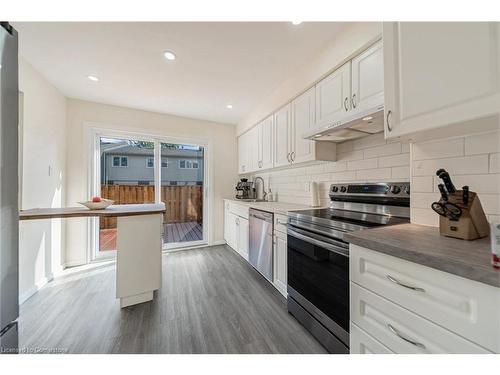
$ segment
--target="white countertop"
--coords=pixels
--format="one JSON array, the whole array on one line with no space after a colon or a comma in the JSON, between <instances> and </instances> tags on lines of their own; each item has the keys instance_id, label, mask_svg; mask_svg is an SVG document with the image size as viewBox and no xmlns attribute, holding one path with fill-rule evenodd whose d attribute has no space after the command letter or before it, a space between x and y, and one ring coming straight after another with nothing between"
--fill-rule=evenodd
<instances>
[{"instance_id":1,"label":"white countertop","mask_svg":"<svg viewBox=\"0 0 500 375\"><path fill-rule=\"evenodd\" d=\"M304 210L313 209L325 208L327 206L313 207L303 204L299 204L280 202L245 202L235 199L223 199L226 201L233 202L240 205L249 206L247 207L258 209L269 212L286 215L290 211Z\"/></svg>"}]
</instances>

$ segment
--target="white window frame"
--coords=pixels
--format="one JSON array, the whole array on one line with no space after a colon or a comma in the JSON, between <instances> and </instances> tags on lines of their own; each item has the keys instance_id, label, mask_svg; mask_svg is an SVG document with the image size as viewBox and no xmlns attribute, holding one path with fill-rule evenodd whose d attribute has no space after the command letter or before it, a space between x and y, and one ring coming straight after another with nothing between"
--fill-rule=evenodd
<instances>
[{"instance_id":1,"label":"white window frame","mask_svg":"<svg viewBox=\"0 0 500 375\"><path fill-rule=\"evenodd\" d=\"M161 163L161 168L168 168L169 162L168 163L168 158L165 157L164 159L162 156ZM167 165L163 166L163 164L164 163Z\"/></svg>"},{"instance_id":2,"label":"white window frame","mask_svg":"<svg viewBox=\"0 0 500 375\"><path fill-rule=\"evenodd\" d=\"M182 159L180 160L179 161L179 169L199 169L199 164L198 160L194 161L193 161L189 159ZM185 163L185 167L183 167L181 166L181 162L183 162ZM197 163L197 167L195 167L194 168L193 163ZM188 165L190 166L187 166Z\"/></svg>"},{"instance_id":3,"label":"white window frame","mask_svg":"<svg viewBox=\"0 0 500 375\"><path fill-rule=\"evenodd\" d=\"M116 155L111 155L112 157L112 161L111 166L114 168L128 168L129 165L128 160L128 156ZM114 165L114 162L115 158L119 158L119 165ZM124 159L127 161L125 166L123 165L122 164L122 160Z\"/></svg>"},{"instance_id":4,"label":"white window frame","mask_svg":"<svg viewBox=\"0 0 500 375\"><path fill-rule=\"evenodd\" d=\"M84 122L84 130L87 141L87 153L86 157L88 174L87 195L91 196L100 195L100 138L102 137L148 141L154 142L154 151L156 160L161 160L161 143L169 143L199 146L204 147L203 170L203 192L204 196L203 213L203 240L181 243L163 244L163 250L186 250L194 248L215 245L212 229L212 221L208 219L213 216L215 194L212 188L213 174L213 167L212 142L206 139L201 139L185 137L171 137L163 134L151 133L146 130L134 129L130 131L117 129L113 125L90 122ZM87 253L87 262L107 260L116 256L116 251L107 251L105 255L98 251L99 247L99 237L98 218L88 218ZM155 191L155 199L157 203L161 202L161 163L156 163L154 171Z\"/></svg>"}]
</instances>

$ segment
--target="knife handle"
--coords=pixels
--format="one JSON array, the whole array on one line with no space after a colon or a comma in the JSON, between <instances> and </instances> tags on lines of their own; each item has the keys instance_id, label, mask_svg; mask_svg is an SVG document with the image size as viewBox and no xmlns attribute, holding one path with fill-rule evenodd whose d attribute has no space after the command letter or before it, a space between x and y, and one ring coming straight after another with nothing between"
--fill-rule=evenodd
<instances>
[{"instance_id":1,"label":"knife handle","mask_svg":"<svg viewBox=\"0 0 500 375\"><path fill-rule=\"evenodd\" d=\"M442 197L443 201L448 201L448 195L445 189L444 184L438 184L438 187L441 194L441 199Z\"/></svg>"},{"instance_id":2,"label":"knife handle","mask_svg":"<svg viewBox=\"0 0 500 375\"><path fill-rule=\"evenodd\" d=\"M466 206L468 205L469 195L469 187L467 186L463 186L462 189L463 198L463 202Z\"/></svg>"}]
</instances>

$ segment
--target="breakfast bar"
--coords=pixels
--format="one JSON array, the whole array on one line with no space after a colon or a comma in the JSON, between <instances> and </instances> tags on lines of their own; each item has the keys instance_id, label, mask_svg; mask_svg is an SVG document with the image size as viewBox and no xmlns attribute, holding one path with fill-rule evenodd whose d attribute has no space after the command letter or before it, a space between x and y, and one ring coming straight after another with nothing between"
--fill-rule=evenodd
<instances>
[{"instance_id":1,"label":"breakfast bar","mask_svg":"<svg viewBox=\"0 0 500 375\"><path fill-rule=\"evenodd\" d=\"M39 208L20 211L20 220L30 220L60 218L89 217L117 217L117 247L116 270L116 297L120 299L121 308L153 300L153 292L161 288L162 216L166 210L164 203L160 204L146 204L114 205L104 209L92 210L81 207L57 208Z\"/></svg>"}]
</instances>

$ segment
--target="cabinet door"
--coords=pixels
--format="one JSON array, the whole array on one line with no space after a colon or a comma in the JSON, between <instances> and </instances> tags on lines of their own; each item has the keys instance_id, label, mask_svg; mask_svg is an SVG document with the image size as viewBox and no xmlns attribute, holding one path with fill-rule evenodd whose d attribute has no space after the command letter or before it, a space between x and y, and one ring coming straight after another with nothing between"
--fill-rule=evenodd
<instances>
[{"instance_id":1,"label":"cabinet door","mask_svg":"<svg viewBox=\"0 0 500 375\"><path fill-rule=\"evenodd\" d=\"M292 162L297 163L313 160L315 156L315 142L307 139L302 139L302 134L314 127L315 123L315 88L313 87L298 97L293 101L291 106L292 110L291 155Z\"/></svg>"},{"instance_id":2,"label":"cabinet door","mask_svg":"<svg viewBox=\"0 0 500 375\"><path fill-rule=\"evenodd\" d=\"M286 234L279 232L275 232L273 251L274 271L274 282L273 282L275 286L286 298L287 294L287 239Z\"/></svg>"},{"instance_id":3,"label":"cabinet door","mask_svg":"<svg viewBox=\"0 0 500 375\"><path fill-rule=\"evenodd\" d=\"M251 172L255 171L259 169L259 146L258 148L259 140L259 128L260 127L256 126L247 132L247 139L246 144L247 160L248 167L246 171Z\"/></svg>"},{"instance_id":4,"label":"cabinet door","mask_svg":"<svg viewBox=\"0 0 500 375\"><path fill-rule=\"evenodd\" d=\"M275 152L274 165L275 167L287 165L289 164L290 150L290 125L291 121L290 117L290 104L288 104L282 108L274 114L274 126Z\"/></svg>"},{"instance_id":5,"label":"cabinet door","mask_svg":"<svg viewBox=\"0 0 500 375\"><path fill-rule=\"evenodd\" d=\"M273 167L273 151L274 147L273 124L273 116L271 115L262 122L259 126L260 132L259 141L260 151L259 149L260 158L260 162L261 169L267 169Z\"/></svg>"},{"instance_id":6,"label":"cabinet door","mask_svg":"<svg viewBox=\"0 0 500 375\"><path fill-rule=\"evenodd\" d=\"M227 214L227 221L225 224L227 227L227 237L226 241L229 246L235 250L237 250L237 234L238 230L237 225L237 216L229 212Z\"/></svg>"},{"instance_id":7,"label":"cabinet door","mask_svg":"<svg viewBox=\"0 0 500 375\"><path fill-rule=\"evenodd\" d=\"M384 103L383 54L382 40L370 47L351 61L352 77L352 86L351 101L352 113L361 111L379 106L382 107Z\"/></svg>"},{"instance_id":8,"label":"cabinet door","mask_svg":"<svg viewBox=\"0 0 500 375\"><path fill-rule=\"evenodd\" d=\"M248 133L246 133L238 137L238 173L244 173L248 172L248 152L247 141Z\"/></svg>"},{"instance_id":9,"label":"cabinet door","mask_svg":"<svg viewBox=\"0 0 500 375\"><path fill-rule=\"evenodd\" d=\"M229 219L230 221L229 214L230 216L229 208L229 204L228 202L224 202L224 239L228 245L230 241L230 226Z\"/></svg>"},{"instance_id":10,"label":"cabinet door","mask_svg":"<svg viewBox=\"0 0 500 375\"><path fill-rule=\"evenodd\" d=\"M237 216L238 222L238 230L237 234L238 236L238 240L237 251L242 257L248 261L249 243L249 221L246 219Z\"/></svg>"},{"instance_id":11,"label":"cabinet door","mask_svg":"<svg viewBox=\"0 0 500 375\"><path fill-rule=\"evenodd\" d=\"M498 23L474 22L422 22L416 23L408 22L394 23L383 24L384 54L385 108L385 132L386 138L396 137L488 116L499 112L500 102L499 83L500 69L500 36Z\"/></svg>"},{"instance_id":12,"label":"cabinet door","mask_svg":"<svg viewBox=\"0 0 500 375\"><path fill-rule=\"evenodd\" d=\"M318 83L316 86L316 125L321 126L337 120L346 114L351 108L350 104L351 92L351 63L348 62Z\"/></svg>"}]
</instances>

